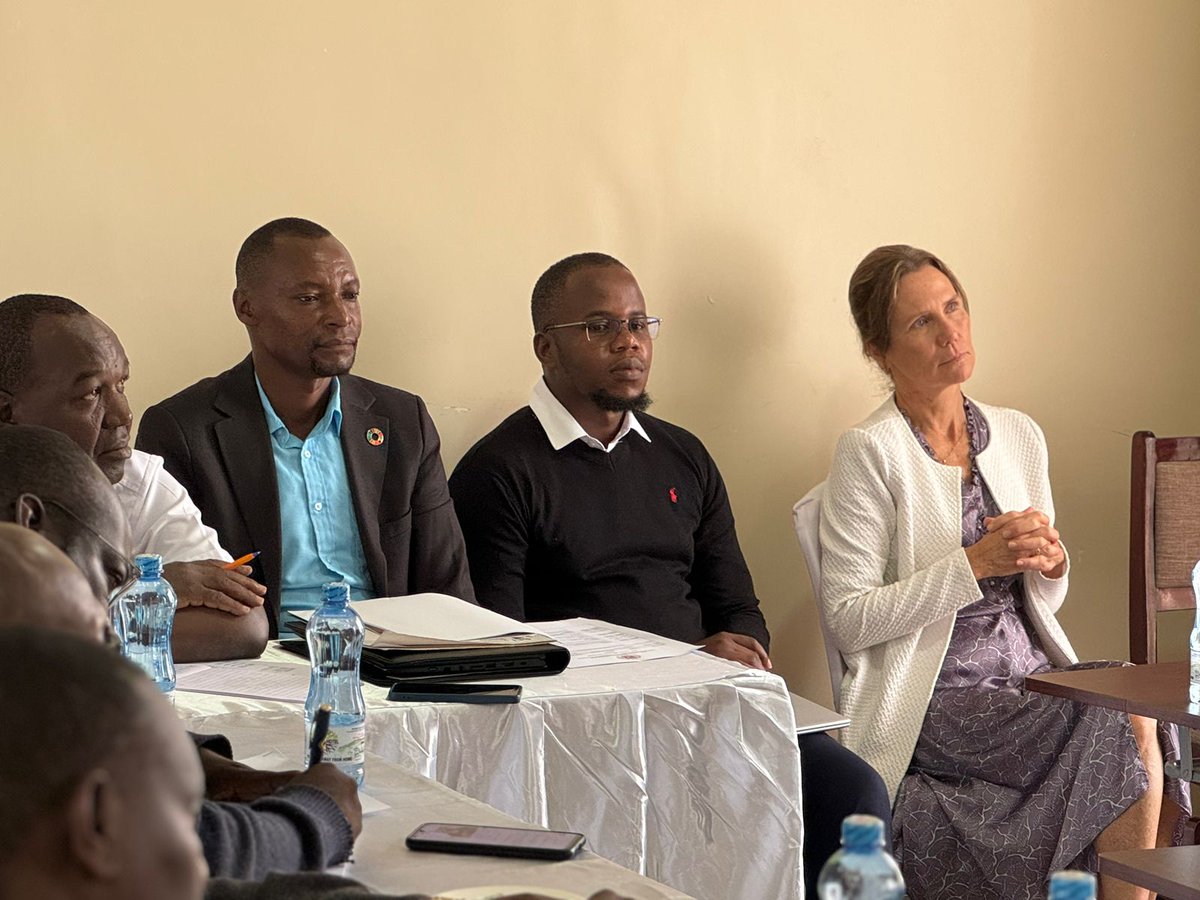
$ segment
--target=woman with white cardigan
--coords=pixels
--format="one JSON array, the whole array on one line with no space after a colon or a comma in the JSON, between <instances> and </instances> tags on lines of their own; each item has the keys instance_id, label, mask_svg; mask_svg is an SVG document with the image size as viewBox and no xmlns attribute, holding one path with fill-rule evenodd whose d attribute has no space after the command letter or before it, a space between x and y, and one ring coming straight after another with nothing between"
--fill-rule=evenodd
<instances>
[{"instance_id":1,"label":"woman with white cardigan","mask_svg":"<svg viewBox=\"0 0 1200 900\"><path fill-rule=\"evenodd\" d=\"M1068 558L1055 527L1044 437L1036 424L1022 413L968 400L961 389L975 365L968 300L950 268L929 252L900 245L877 248L861 262L850 281L850 303L865 353L893 383L894 395L839 440L821 511L823 617L848 666L841 688L842 712L852 719L844 743L880 771L894 799L894 842L912 900L1043 897L1051 870L1096 867L1096 851L1152 846L1172 840L1188 796L1173 782L1164 803L1163 758L1174 753L1169 733L1149 720L1021 691L1025 674L1077 664L1077 657L1054 615L1066 597ZM1105 899L1146 896L1146 892L1114 879L1101 880Z\"/></svg>"}]
</instances>

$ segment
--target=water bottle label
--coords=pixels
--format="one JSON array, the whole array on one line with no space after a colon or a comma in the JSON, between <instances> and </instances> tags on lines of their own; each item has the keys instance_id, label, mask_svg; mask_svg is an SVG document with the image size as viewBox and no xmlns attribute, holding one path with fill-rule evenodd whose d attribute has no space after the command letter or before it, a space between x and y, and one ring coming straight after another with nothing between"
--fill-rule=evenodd
<instances>
[{"instance_id":1,"label":"water bottle label","mask_svg":"<svg viewBox=\"0 0 1200 900\"><path fill-rule=\"evenodd\" d=\"M1200 648L1192 648L1190 655L1190 672L1189 695L1189 702L1193 704L1200 704ZM1195 636L1191 640L1196 641Z\"/></svg>"},{"instance_id":2,"label":"water bottle label","mask_svg":"<svg viewBox=\"0 0 1200 900\"><path fill-rule=\"evenodd\" d=\"M365 724L337 727L331 725L322 746L322 761L336 764L343 763L361 763L365 756Z\"/></svg>"}]
</instances>

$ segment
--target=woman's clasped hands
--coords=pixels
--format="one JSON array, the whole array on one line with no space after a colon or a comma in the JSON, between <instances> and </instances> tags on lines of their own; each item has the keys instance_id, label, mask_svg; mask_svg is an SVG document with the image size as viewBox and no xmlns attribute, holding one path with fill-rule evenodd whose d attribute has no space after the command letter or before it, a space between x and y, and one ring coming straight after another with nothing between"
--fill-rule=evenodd
<instances>
[{"instance_id":1,"label":"woman's clasped hands","mask_svg":"<svg viewBox=\"0 0 1200 900\"><path fill-rule=\"evenodd\" d=\"M1032 571L1037 571L1050 578L1060 577L1067 556L1060 543L1060 536L1045 513L1031 507L1021 511L1010 511L999 516L984 518L987 533L976 543L966 548L966 554L976 579L1009 575Z\"/></svg>"}]
</instances>

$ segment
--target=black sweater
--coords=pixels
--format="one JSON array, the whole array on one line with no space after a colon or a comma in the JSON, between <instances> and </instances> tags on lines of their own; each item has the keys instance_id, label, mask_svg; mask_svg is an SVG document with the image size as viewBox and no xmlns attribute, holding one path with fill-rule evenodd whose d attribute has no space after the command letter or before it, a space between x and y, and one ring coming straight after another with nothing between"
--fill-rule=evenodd
<instances>
[{"instance_id":1,"label":"black sweater","mask_svg":"<svg viewBox=\"0 0 1200 900\"><path fill-rule=\"evenodd\" d=\"M753 636L767 649L769 636L737 538L726 489L715 464L699 440L683 429L642 413L637 419L652 441L631 430L609 454L576 441L556 452L531 409L525 406L480 440L462 459L448 482L466 542L471 577L479 604L518 619L531 621L583 617L599 619L694 643L721 630Z\"/></svg>"}]
</instances>

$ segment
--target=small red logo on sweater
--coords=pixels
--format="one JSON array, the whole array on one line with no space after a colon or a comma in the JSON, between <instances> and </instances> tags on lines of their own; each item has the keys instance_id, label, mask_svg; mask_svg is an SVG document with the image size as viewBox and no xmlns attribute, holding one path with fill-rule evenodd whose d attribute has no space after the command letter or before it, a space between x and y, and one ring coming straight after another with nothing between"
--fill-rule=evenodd
<instances>
[{"instance_id":1,"label":"small red logo on sweater","mask_svg":"<svg viewBox=\"0 0 1200 900\"><path fill-rule=\"evenodd\" d=\"M671 487L669 490L669 496L672 503L678 503L678 497L675 488Z\"/></svg>"}]
</instances>

